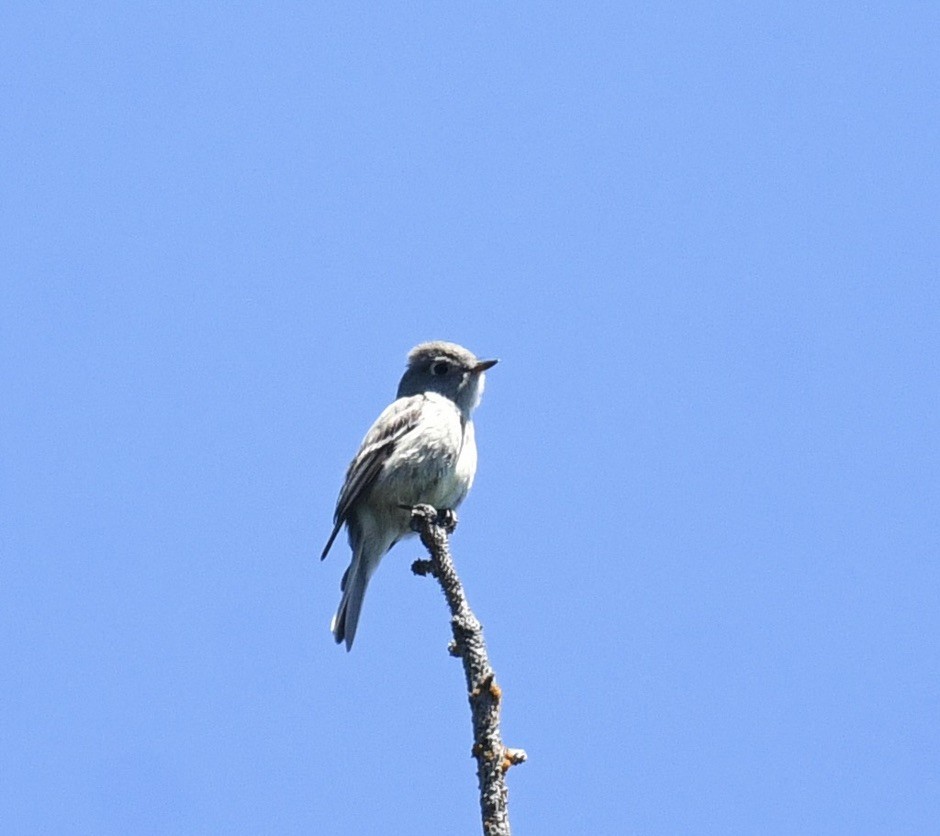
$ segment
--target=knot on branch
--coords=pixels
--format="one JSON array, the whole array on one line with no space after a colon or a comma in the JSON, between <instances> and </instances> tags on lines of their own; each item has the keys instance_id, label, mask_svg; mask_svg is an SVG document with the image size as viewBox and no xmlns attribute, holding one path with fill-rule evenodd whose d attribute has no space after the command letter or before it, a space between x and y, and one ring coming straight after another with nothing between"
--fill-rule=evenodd
<instances>
[{"instance_id":1,"label":"knot on branch","mask_svg":"<svg viewBox=\"0 0 940 836\"><path fill-rule=\"evenodd\" d=\"M470 693L471 699L476 699L486 693L496 702L499 702L502 696L502 691L495 681L495 675L491 670L483 679Z\"/></svg>"},{"instance_id":2,"label":"knot on branch","mask_svg":"<svg viewBox=\"0 0 940 836\"><path fill-rule=\"evenodd\" d=\"M527 760L527 754L524 749L519 749L506 747L504 750L504 756L501 764L501 768L504 773L508 771L511 766L517 765L523 763Z\"/></svg>"},{"instance_id":3,"label":"knot on branch","mask_svg":"<svg viewBox=\"0 0 940 836\"><path fill-rule=\"evenodd\" d=\"M436 577L435 566L433 560L421 559L413 561L411 568L412 571L415 575L423 577L430 575Z\"/></svg>"},{"instance_id":4,"label":"knot on branch","mask_svg":"<svg viewBox=\"0 0 940 836\"><path fill-rule=\"evenodd\" d=\"M487 748L483 745L478 743L473 746L471 750L472 757L492 763L498 761L500 770L504 775L512 766L527 762L527 753L522 749L506 747L502 747L501 755L492 749Z\"/></svg>"}]
</instances>

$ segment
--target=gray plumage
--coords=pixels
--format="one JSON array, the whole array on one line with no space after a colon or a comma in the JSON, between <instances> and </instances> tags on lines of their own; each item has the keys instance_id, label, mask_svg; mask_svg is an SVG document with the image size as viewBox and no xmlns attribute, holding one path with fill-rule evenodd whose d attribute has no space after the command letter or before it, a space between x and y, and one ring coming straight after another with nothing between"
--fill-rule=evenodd
<instances>
[{"instance_id":1,"label":"gray plumage","mask_svg":"<svg viewBox=\"0 0 940 836\"><path fill-rule=\"evenodd\" d=\"M473 482L478 460L471 414L482 396L486 371L498 361L477 359L471 352L453 343L439 341L420 344L409 353L407 367L399 384L396 400L381 413L366 435L350 465L334 512L334 526L321 558L325 558L344 523L353 555L341 582L342 598L330 628L337 643L345 642L348 651L353 644L366 588L381 559L396 542L410 534L410 512L402 507L426 503L440 510L454 509L463 501Z\"/></svg>"}]
</instances>

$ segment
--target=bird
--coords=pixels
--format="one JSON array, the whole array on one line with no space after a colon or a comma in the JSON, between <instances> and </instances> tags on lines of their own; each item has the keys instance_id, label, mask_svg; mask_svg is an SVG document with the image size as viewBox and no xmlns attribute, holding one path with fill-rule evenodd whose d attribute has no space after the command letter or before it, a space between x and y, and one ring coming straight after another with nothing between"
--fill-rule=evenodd
<instances>
[{"instance_id":1,"label":"bird","mask_svg":"<svg viewBox=\"0 0 940 836\"><path fill-rule=\"evenodd\" d=\"M332 531L320 557L325 559L342 527L346 526L352 559L341 580L341 600L330 627L337 644L345 643L348 652L354 643L366 589L383 556L399 541L411 535L411 507L427 503L439 511L454 511L465 498L473 483L477 467L477 452L472 414L481 401L485 382L485 372L499 361L495 359L483 360L457 343L436 340L419 344L409 352L395 399L374 421L349 465L336 503Z\"/></svg>"}]
</instances>

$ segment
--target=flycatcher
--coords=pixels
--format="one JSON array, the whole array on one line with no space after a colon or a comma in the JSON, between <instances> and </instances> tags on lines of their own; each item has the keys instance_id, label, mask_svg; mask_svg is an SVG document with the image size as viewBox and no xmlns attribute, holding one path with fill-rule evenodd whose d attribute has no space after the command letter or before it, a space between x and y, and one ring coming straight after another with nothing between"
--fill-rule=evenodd
<instances>
[{"instance_id":1,"label":"flycatcher","mask_svg":"<svg viewBox=\"0 0 940 836\"><path fill-rule=\"evenodd\" d=\"M384 410L366 434L347 471L334 514L334 527L320 559L325 558L342 526L346 525L353 558L341 581L342 599L330 626L336 642L352 647L367 585L383 556L400 540L411 535L409 507L427 503L439 510L456 509L472 486L477 464L477 452L471 415L482 397L486 370L497 364L497 360L480 360L468 350L454 343L439 341L420 344L411 351L394 401Z\"/></svg>"}]
</instances>

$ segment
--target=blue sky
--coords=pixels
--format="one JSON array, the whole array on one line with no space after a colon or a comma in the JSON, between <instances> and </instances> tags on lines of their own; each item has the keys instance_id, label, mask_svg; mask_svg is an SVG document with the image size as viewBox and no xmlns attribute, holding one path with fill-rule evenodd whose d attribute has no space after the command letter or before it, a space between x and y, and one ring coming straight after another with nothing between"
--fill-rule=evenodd
<instances>
[{"instance_id":1,"label":"blue sky","mask_svg":"<svg viewBox=\"0 0 940 836\"><path fill-rule=\"evenodd\" d=\"M370 589L353 653L335 647L328 631L347 550L319 562L344 468L369 424L392 397L408 348L424 339L451 339L503 362L491 372L477 423L481 465L452 546L505 693L503 736L531 758L509 774L514 833L925 833L940 818L940 458L938 452L940 12L935 4L511 4L273 4L12 4L0 33L2 345L0 544L0 818L7 833L473 833L479 828L468 709L439 590L408 570L421 547L407 542L388 555Z\"/></svg>"}]
</instances>

